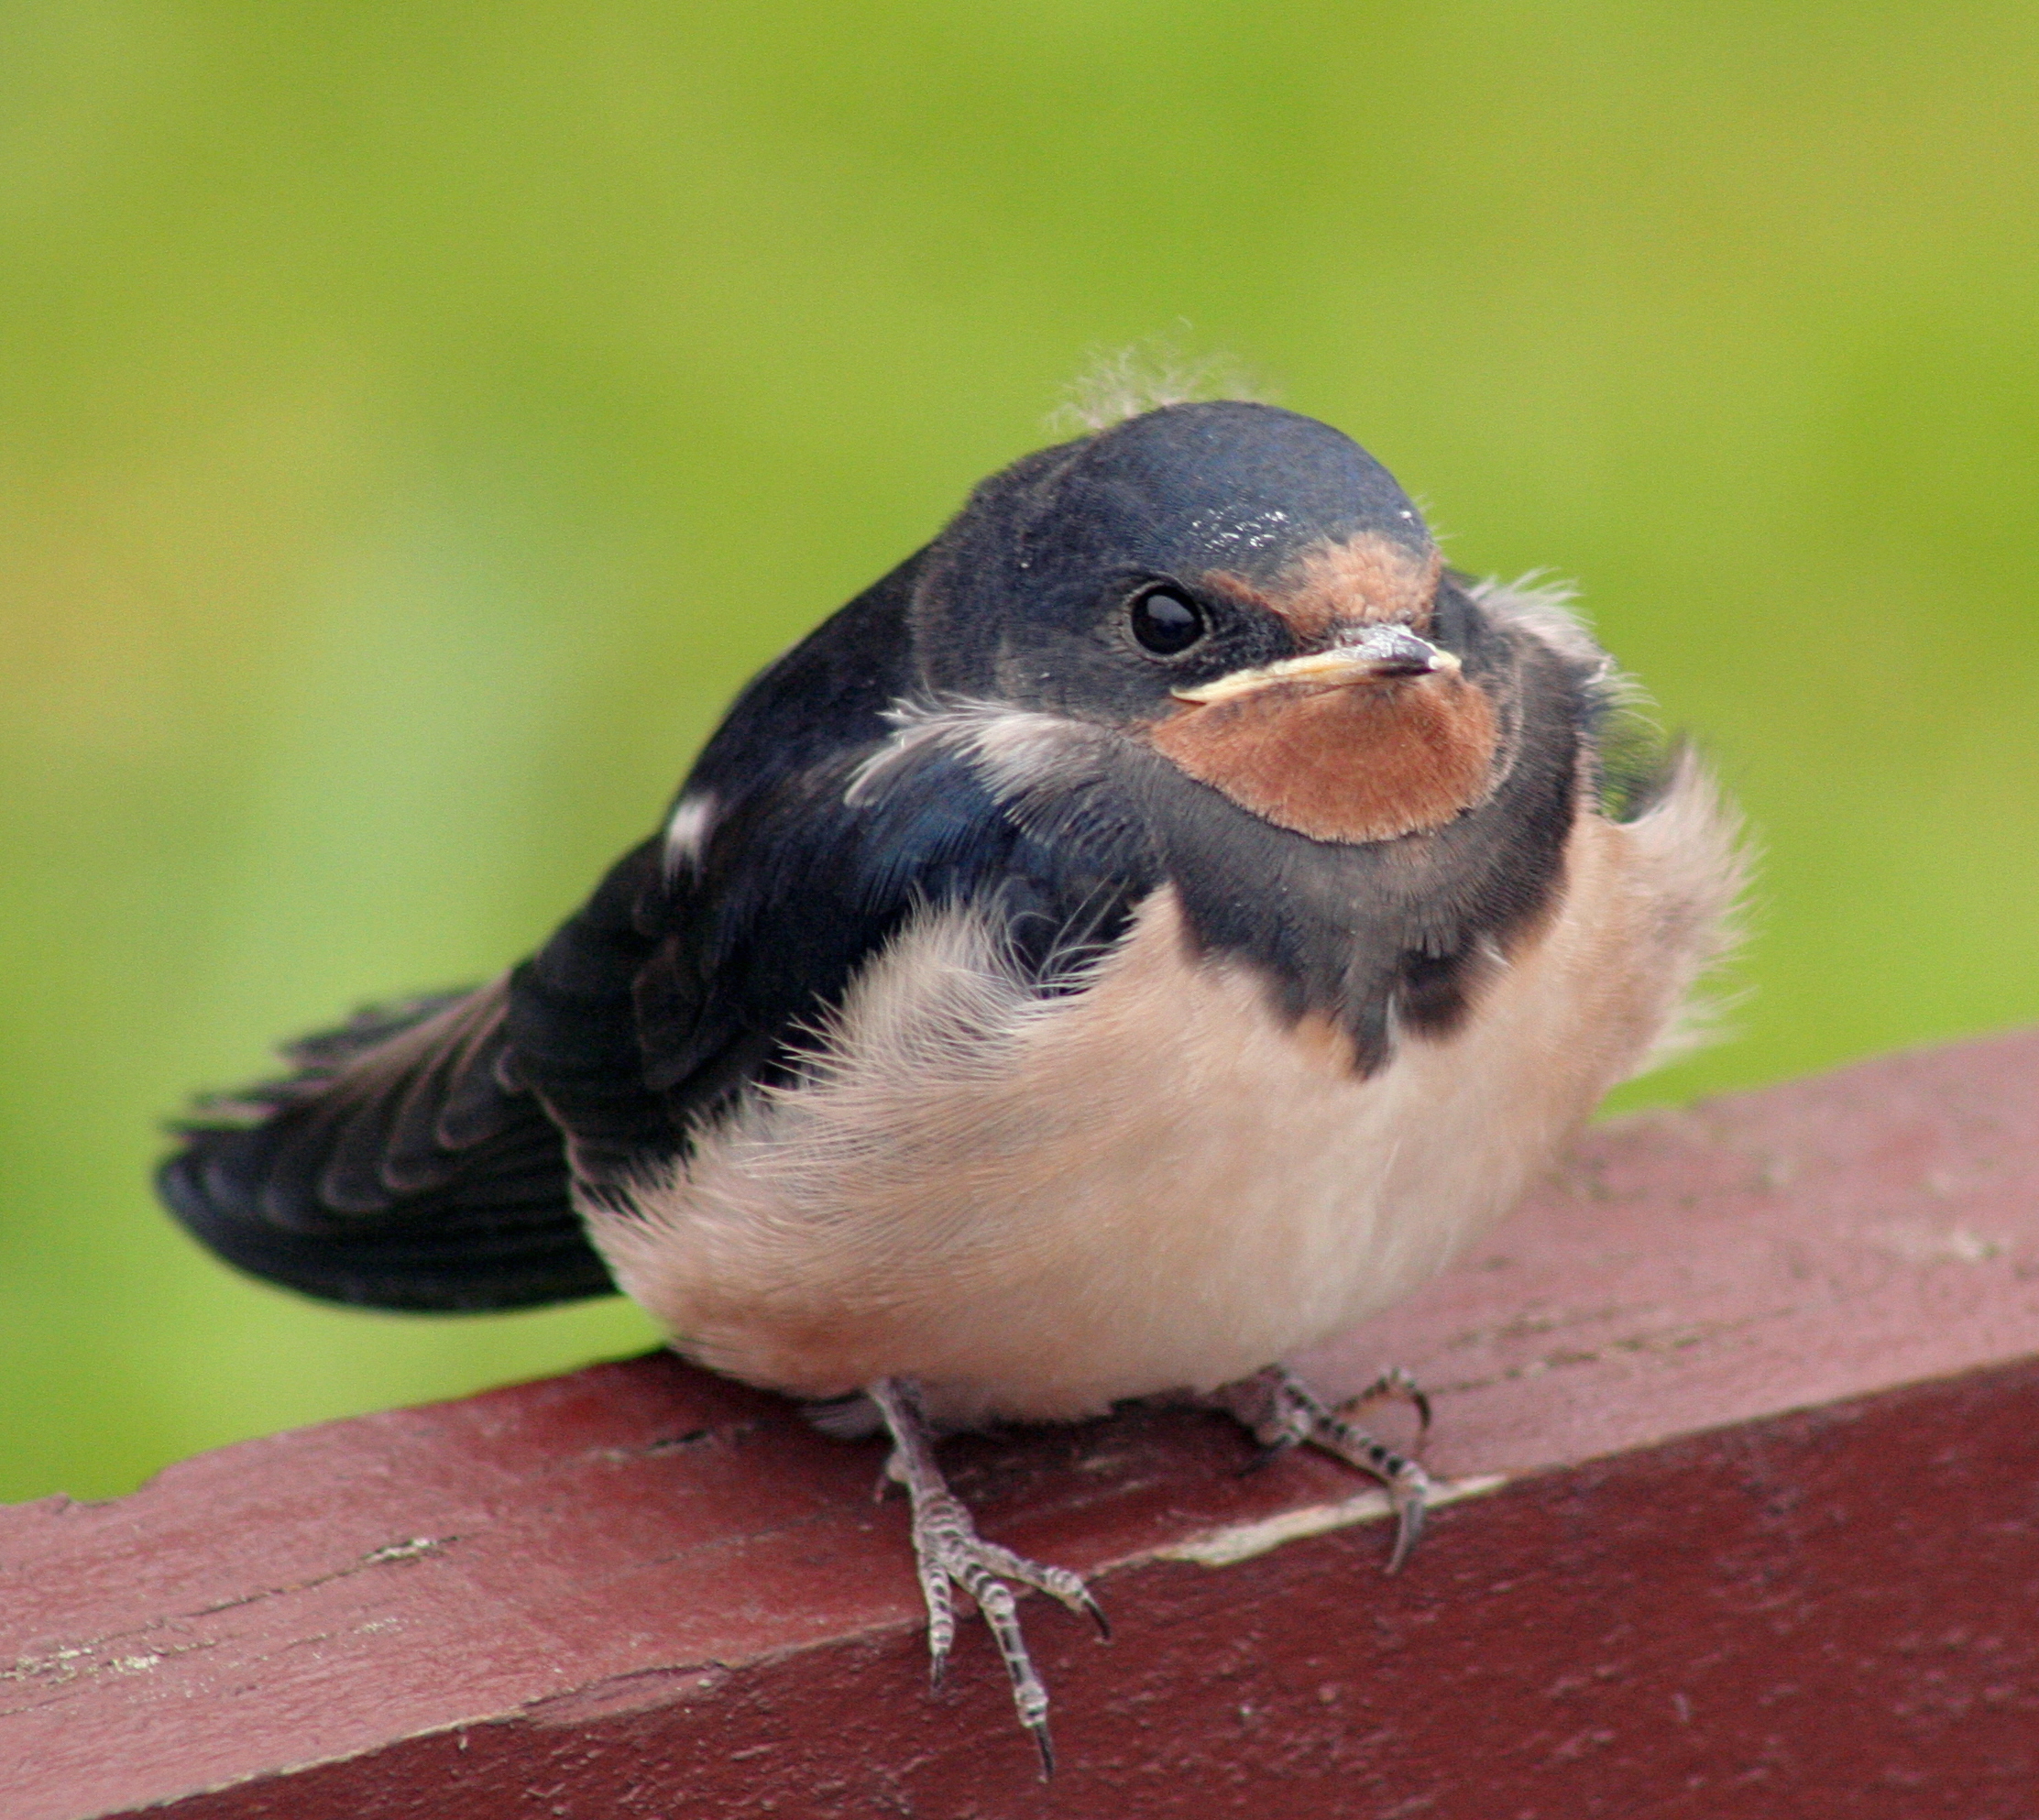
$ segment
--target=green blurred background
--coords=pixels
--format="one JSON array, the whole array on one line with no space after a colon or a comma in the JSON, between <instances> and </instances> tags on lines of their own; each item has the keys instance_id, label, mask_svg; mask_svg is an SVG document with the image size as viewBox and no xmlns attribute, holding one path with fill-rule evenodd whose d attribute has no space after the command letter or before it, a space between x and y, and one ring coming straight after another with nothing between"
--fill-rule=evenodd
<instances>
[{"instance_id":1,"label":"green blurred background","mask_svg":"<svg viewBox=\"0 0 2039 1820\"><path fill-rule=\"evenodd\" d=\"M1293 405L1350 429L1428 503L1463 568L1573 576L1610 645L1714 751L1768 849L1738 1040L1647 1084L1640 1098L1680 1098L2039 1016L2039 636L2027 555L2039 489L2039 8L1839 4L1350 4L1037 0L1020 5L69 0L0 8L0 1497L117 1493L165 1461L247 1433L557 1368L651 1342L623 1305L441 1322L323 1310L229 1275L157 1212L145 1185L161 1120L187 1093L260 1069L269 1042L375 996L483 976L530 948L653 817L730 691L778 648L930 533L979 475L1038 442L1059 389L1095 352L1158 334L1239 357Z\"/></svg>"}]
</instances>

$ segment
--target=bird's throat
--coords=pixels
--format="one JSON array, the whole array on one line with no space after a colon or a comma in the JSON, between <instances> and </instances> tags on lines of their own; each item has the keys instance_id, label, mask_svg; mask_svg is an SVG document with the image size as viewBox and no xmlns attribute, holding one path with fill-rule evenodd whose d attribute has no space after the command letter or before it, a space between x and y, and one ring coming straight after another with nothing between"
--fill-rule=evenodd
<instances>
[{"instance_id":1,"label":"bird's throat","mask_svg":"<svg viewBox=\"0 0 2039 1820\"><path fill-rule=\"evenodd\" d=\"M1267 821L1319 840L1351 844L1380 840L1442 827L1483 799L1490 791L1498 726L1485 691L1457 675L1439 675L1406 683L1339 686L1275 685L1235 698L1185 707L1157 725L1149 735L1156 749L1185 773Z\"/></svg>"}]
</instances>

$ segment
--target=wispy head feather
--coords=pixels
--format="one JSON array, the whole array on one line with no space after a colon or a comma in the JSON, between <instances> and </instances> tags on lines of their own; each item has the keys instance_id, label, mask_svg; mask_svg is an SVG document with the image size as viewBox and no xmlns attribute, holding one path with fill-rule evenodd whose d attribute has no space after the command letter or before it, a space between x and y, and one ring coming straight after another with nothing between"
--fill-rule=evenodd
<instances>
[{"instance_id":1,"label":"wispy head feather","mask_svg":"<svg viewBox=\"0 0 2039 1820\"><path fill-rule=\"evenodd\" d=\"M1231 356L1222 354L1193 355L1184 349L1189 325L1183 322L1174 330L1115 350L1093 350L1082 375L1064 388L1062 400L1047 421L1053 433L1070 434L1099 431L1144 412L1168 405L1221 399L1266 403L1275 401L1271 390Z\"/></svg>"}]
</instances>

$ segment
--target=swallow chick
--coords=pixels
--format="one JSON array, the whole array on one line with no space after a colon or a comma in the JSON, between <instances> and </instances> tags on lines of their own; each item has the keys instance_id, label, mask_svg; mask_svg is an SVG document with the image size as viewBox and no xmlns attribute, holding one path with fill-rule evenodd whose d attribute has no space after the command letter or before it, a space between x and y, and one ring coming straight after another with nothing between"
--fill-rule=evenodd
<instances>
[{"instance_id":1,"label":"swallow chick","mask_svg":"<svg viewBox=\"0 0 2039 1820\"><path fill-rule=\"evenodd\" d=\"M1318 1444L1383 1481L1398 1510L1398 1563L1420 1531L1426 1479L1280 1365L1410 1291L1509 1208L1608 1088L1646 1060L1716 952L1740 880L1732 820L1699 763L1675 752L1646 774L1627 759L1621 681L1583 629L1549 598L1455 576L1389 473L1336 429L1278 408L1221 400L1164 407L1029 455L983 483L943 532L766 669L738 698L663 820L536 955L482 988L378 1010L286 1050L289 1077L202 1106L159 1180L171 1210L229 1263L318 1298L389 1309L504 1310L622 1289L701 1365L813 1403L825 1426L888 1433L891 1478L905 1486L937 1679L952 1642L959 1587L989 1622L1022 1720L1050 1765L1047 1698L1015 1618L1014 1584L1102 1621L1080 1579L986 1542L937 1467L936 1437L975 1424L1085 1419L1124 1399L1178 1394L1231 1411L1267 1447Z\"/></svg>"}]
</instances>

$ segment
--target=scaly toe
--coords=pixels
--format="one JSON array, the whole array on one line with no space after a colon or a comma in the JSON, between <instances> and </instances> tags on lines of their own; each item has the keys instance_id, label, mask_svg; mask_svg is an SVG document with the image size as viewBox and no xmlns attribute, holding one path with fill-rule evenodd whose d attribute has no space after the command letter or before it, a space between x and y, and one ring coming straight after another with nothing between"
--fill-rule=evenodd
<instances>
[{"instance_id":1,"label":"scaly toe","mask_svg":"<svg viewBox=\"0 0 2039 1820\"><path fill-rule=\"evenodd\" d=\"M901 1380L880 1380L870 1391L893 1433L895 1450L886 1472L891 1480L906 1485L912 1506L912 1533L918 1574L927 1611L931 1680L941 1685L956 1631L952 1588L959 1587L978 1606L1005 1666L1018 1718L1038 1749L1044 1781L1052 1775L1055 1759L1047 1725L1048 1695L1025 1645L1011 1581L1045 1592L1073 1612L1089 1617L1105 1638L1110 1625L1080 1577L1066 1569L1035 1562L979 1536L967 1508L950 1493L933 1459L932 1443L915 1387Z\"/></svg>"},{"instance_id":2,"label":"scaly toe","mask_svg":"<svg viewBox=\"0 0 2039 1820\"><path fill-rule=\"evenodd\" d=\"M1300 1442L1312 1445L1365 1472L1382 1483L1397 1518L1397 1534L1386 1572L1398 1573L1420 1538L1431 1483L1419 1464L1381 1443L1344 1417L1344 1412L1388 1398L1410 1403L1417 1410L1420 1435L1430 1428L1430 1402L1407 1372L1393 1367L1373 1385L1332 1409L1288 1367L1276 1365L1211 1393L1204 1401L1227 1411L1249 1430L1263 1450L1245 1470L1252 1471Z\"/></svg>"}]
</instances>

